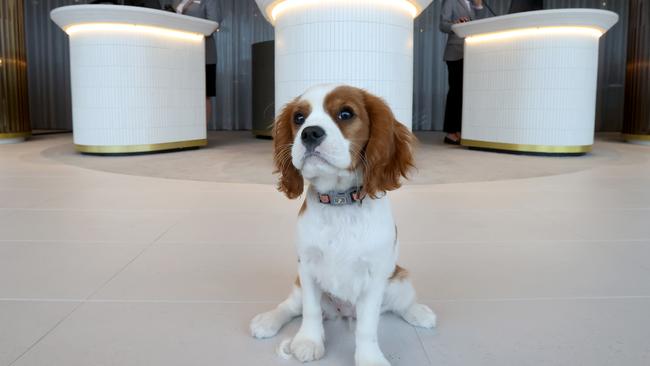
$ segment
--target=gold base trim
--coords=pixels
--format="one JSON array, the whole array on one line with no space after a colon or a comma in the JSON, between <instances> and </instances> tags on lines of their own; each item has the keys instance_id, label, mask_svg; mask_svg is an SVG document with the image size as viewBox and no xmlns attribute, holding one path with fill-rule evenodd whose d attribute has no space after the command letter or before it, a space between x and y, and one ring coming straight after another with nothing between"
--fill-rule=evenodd
<instances>
[{"instance_id":1,"label":"gold base trim","mask_svg":"<svg viewBox=\"0 0 650 366\"><path fill-rule=\"evenodd\" d=\"M492 142L475 140L461 139L461 146L489 149L521 152L536 153L553 154L580 154L590 152L592 149L592 145L574 146L563 146L541 145L536 145L516 144Z\"/></svg>"},{"instance_id":2,"label":"gold base trim","mask_svg":"<svg viewBox=\"0 0 650 366\"><path fill-rule=\"evenodd\" d=\"M155 152L171 150L207 146L207 139L200 139L198 140L194 140L155 144L129 145L116 146L102 145L95 146L91 145L75 145L77 151L79 152L91 154L123 154L132 153Z\"/></svg>"},{"instance_id":3,"label":"gold base trim","mask_svg":"<svg viewBox=\"0 0 650 366\"><path fill-rule=\"evenodd\" d=\"M633 140L634 141L650 141L650 135L646 134L624 134L626 133L622 134L623 138L627 141Z\"/></svg>"},{"instance_id":4,"label":"gold base trim","mask_svg":"<svg viewBox=\"0 0 650 366\"><path fill-rule=\"evenodd\" d=\"M26 138L31 136L32 134L32 132L18 132L14 133L0 133L0 139L9 139Z\"/></svg>"},{"instance_id":5,"label":"gold base trim","mask_svg":"<svg viewBox=\"0 0 650 366\"><path fill-rule=\"evenodd\" d=\"M272 131L270 130L260 130L254 129L253 131L252 129L252 134L254 134L256 136L272 137Z\"/></svg>"}]
</instances>

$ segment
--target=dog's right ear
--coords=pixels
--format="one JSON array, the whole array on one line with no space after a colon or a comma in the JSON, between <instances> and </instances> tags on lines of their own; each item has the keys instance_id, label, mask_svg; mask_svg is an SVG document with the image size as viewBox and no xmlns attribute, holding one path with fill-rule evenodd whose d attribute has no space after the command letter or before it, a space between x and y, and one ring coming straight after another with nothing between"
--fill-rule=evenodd
<instances>
[{"instance_id":1,"label":"dog's right ear","mask_svg":"<svg viewBox=\"0 0 650 366\"><path fill-rule=\"evenodd\" d=\"M294 100L286 105L275 121L273 130L274 148L274 162L276 170L275 172L280 174L278 185L278 190L285 193L288 198L293 199L299 197L302 193L304 189L304 180L300 173L293 165L291 151L293 145L296 127L293 122L293 117L296 101Z\"/></svg>"}]
</instances>

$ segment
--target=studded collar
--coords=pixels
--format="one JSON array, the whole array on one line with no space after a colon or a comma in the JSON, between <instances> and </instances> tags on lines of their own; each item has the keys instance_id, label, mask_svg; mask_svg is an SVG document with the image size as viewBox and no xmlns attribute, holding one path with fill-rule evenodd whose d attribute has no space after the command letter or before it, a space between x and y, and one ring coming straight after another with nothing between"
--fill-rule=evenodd
<instances>
[{"instance_id":1,"label":"studded collar","mask_svg":"<svg viewBox=\"0 0 650 366\"><path fill-rule=\"evenodd\" d=\"M362 187L354 187L342 192L333 191L327 192L317 192L318 198L320 203L335 206L344 206L353 204L357 203L361 204L366 195Z\"/></svg>"}]
</instances>

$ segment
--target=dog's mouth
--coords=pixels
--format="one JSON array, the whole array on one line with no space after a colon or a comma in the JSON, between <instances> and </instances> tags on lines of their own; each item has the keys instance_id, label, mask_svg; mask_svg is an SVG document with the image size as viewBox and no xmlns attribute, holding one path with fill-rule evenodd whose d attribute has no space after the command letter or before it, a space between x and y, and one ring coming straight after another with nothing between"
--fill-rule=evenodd
<instances>
[{"instance_id":1,"label":"dog's mouth","mask_svg":"<svg viewBox=\"0 0 650 366\"><path fill-rule=\"evenodd\" d=\"M309 158L314 159L314 160L322 162L333 167L335 166L328 160L328 159L318 152L308 152L303 156L302 163L303 167Z\"/></svg>"}]
</instances>

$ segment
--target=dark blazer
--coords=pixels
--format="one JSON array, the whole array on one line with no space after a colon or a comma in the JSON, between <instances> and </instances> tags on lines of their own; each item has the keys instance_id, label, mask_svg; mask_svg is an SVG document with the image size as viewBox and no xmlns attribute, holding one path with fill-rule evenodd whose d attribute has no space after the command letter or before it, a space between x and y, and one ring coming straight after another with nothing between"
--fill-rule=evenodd
<instances>
[{"instance_id":1,"label":"dark blazer","mask_svg":"<svg viewBox=\"0 0 650 366\"><path fill-rule=\"evenodd\" d=\"M183 8L183 14L186 15L214 21L220 24L222 19L222 13L218 0L192 0ZM206 43L206 64L216 64L216 43L215 43L214 34L207 37L205 41ZM177 8L183 0L174 0L173 5L174 9L178 9Z\"/></svg>"},{"instance_id":2,"label":"dark blazer","mask_svg":"<svg viewBox=\"0 0 650 366\"><path fill-rule=\"evenodd\" d=\"M464 52L464 40L456 35L452 30L452 26L456 20L463 17L467 17L471 20L486 18L491 16L485 4L482 9L477 9L472 6L468 7L465 0L443 0L440 19L440 30L448 34L447 42L444 54L444 61L454 61L462 59ZM471 5L474 2L470 1Z\"/></svg>"}]
</instances>

